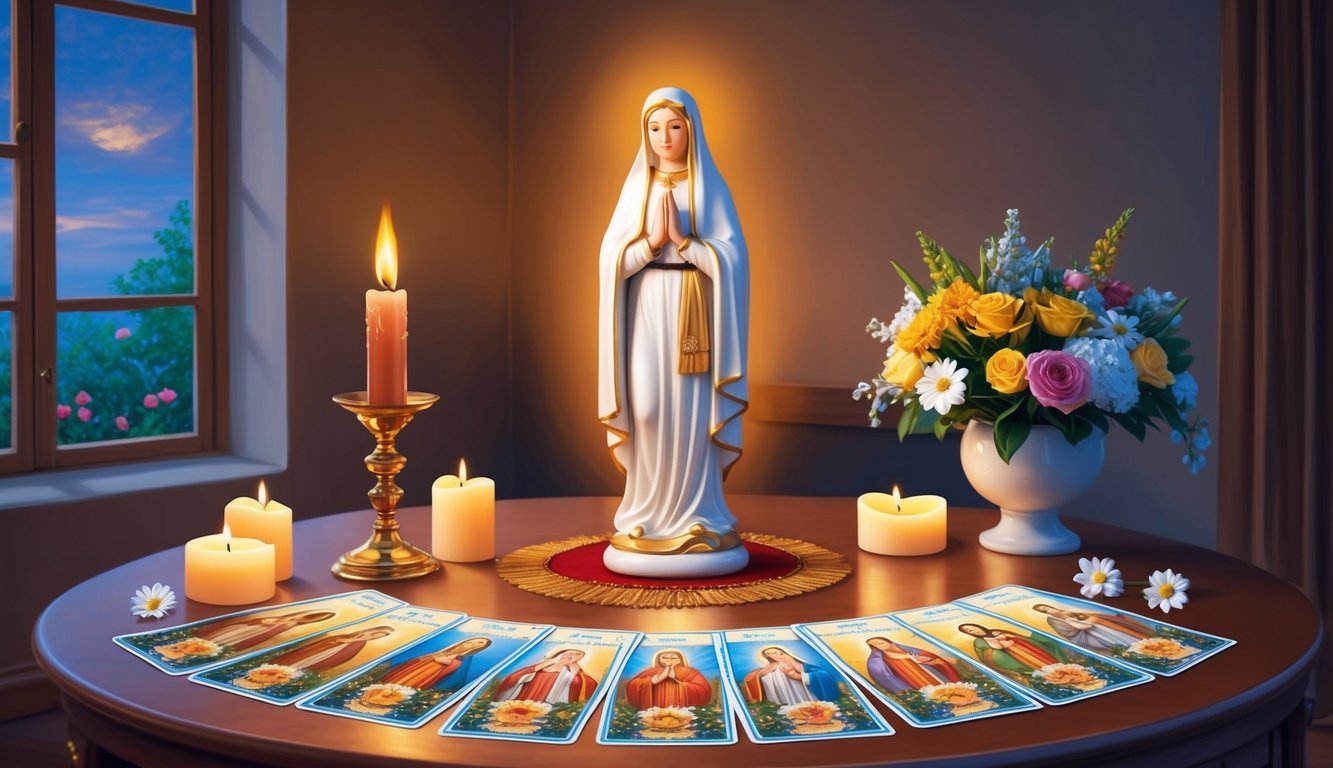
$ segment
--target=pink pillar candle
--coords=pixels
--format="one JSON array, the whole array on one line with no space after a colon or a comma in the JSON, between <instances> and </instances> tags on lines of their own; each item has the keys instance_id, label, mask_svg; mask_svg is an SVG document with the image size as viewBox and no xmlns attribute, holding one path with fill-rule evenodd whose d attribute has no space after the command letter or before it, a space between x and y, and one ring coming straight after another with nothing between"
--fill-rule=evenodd
<instances>
[{"instance_id":1,"label":"pink pillar candle","mask_svg":"<svg viewBox=\"0 0 1333 768\"><path fill-rule=\"evenodd\" d=\"M387 203L382 212L377 239L375 262L377 276L382 286L389 290L367 290L366 297L367 390L369 402L375 404L404 404L407 400L407 295L406 290L395 290L397 274L397 246Z\"/></svg>"}]
</instances>

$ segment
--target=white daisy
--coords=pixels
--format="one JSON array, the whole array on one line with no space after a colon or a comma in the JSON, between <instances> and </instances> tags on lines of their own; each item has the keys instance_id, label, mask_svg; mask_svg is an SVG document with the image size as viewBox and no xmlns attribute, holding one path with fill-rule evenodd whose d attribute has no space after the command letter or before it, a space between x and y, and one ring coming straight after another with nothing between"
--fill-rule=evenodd
<instances>
[{"instance_id":1,"label":"white daisy","mask_svg":"<svg viewBox=\"0 0 1333 768\"><path fill-rule=\"evenodd\" d=\"M1134 316L1120 313L1114 310L1109 310L1105 315L1098 318L1101 327L1088 332L1090 336L1115 340L1127 350L1134 350L1144 339L1144 335L1136 330L1140 318Z\"/></svg>"},{"instance_id":2,"label":"white daisy","mask_svg":"<svg viewBox=\"0 0 1333 768\"><path fill-rule=\"evenodd\" d=\"M1120 571L1116 569L1114 560L1109 558L1101 559L1095 557L1090 560L1086 558L1079 558L1081 573L1074 575L1073 580L1081 585L1080 593L1089 599L1103 593L1107 597L1116 597L1123 593L1124 583Z\"/></svg>"},{"instance_id":3,"label":"white daisy","mask_svg":"<svg viewBox=\"0 0 1333 768\"><path fill-rule=\"evenodd\" d=\"M947 357L925 366L921 377L916 383L915 388L919 396L921 405L926 410L933 409L941 415L946 415L953 406L962 404L965 400L965 378L969 371L965 368L957 368L957 362Z\"/></svg>"},{"instance_id":4,"label":"white daisy","mask_svg":"<svg viewBox=\"0 0 1333 768\"><path fill-rule=\"evenodd\" d=\"M150 587L146 585L137 590L131 600L132 606L132 613L144 618L162 618L176 603L176 597L170 588L160 583L155 583Z\"/></svg>"},{"instance_id":5,"label":"white daisy","mask_svg":"<svg viewBox=\"0 0 1333 768\"><path fill-rule=\"evenodd\" d=\"M1156 608L1160 606L1164 613L1169 613L1171 608L1182 609L1188 601L1186 591L1190 586L1190 581L1181 574L1174 573L1170 568L1165 571L1154 571L1149 579L1149 586L1143 589L1144 596L1148 603L1150 608Z\"/></svg>"}]
</instances>

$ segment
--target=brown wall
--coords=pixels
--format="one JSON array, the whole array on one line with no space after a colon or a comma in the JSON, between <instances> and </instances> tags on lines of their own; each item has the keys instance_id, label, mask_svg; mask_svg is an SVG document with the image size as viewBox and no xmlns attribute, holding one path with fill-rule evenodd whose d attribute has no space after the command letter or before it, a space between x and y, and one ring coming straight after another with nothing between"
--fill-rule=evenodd
<instances>
[{"instance_id":1,"label":"brown wall","mask_svg":"<svg viewBox=\"0 0 1333 768\"><path fill-rule=\"evenodd\" d=\"M290 470L270 480L273 491L303 518L366 507L368 434L327 398L363 383L362 292L372 285L371 243L380 202L392 200L402 256L400 283L411 294L411 383L443 398L403 433L405 503L428 503L429 482L465 455L474 471L496 477L501 496L618 493L620 486L595 419L595 253L635 147L637 110L651 88L674 83L692 91L703 108L710 141L736 199L753 256L752 380L846 386L875 373L879 348L860 331L870 315L891 315L901 291L887 259L915 260L914 230L921 227L963 256L1000 227L1005 207L1019 206L1031 239L1057 235L1057 258L1085 257L1092 238L1126 205L1140 208L1124 250L1124 278L1195 296L1187 320L1205 405L1215 412L1217 7L1211 0L1172 3L954 2L693 2L419 0L290 0L287 247ZM82 579L215 528L225 500L254 491L248 480L10 512L25 540L56 545L15 547L4 571L23 587L10 597L17 631L0 634L0 667L29 658L27 629L47 602ZM958 471L956 443L919 438L900 446L890 432L749 422L744 456L728 491L851 495L901 479L911 492L944 491L956 503L977 503ZM1216 476L1183 477L1175 448L1159 435L1144 450L1118 433L1100 486L1074 512L1207 543L1213 539ZM1136 486L1133 505L1116 491ZM689 23L663 26L661 13Z\"/></svg>"},{"instance_id":2,"label":"brown wall","mask_svg":"<svg viewBox=\"0 0 1333 768\"><path fill-rule=\"evenodd\" d=\"M920 228L969 260L984 237L1001 232L1006 208L1019 207L1031 246L1054 234L1057 263L1086 258L1094 239L1127 206L1139 209L1123 248L1120 277L1194 296L1185 322L1196 347L1202 402L1215 411L1218 10L1215 2L884 2L880 0L630 3L613 0L515 0L514 7L514 312L516 480L520 494L618 493L621 486L596 419L596 251L638 142L637 113L649 90L676 84L696 96L714 155L731 188L750 247L752 278L750 370L751 382L815 384L851 388L878 372L883 350L861 330L871 316L890 317L901 301L901 284L888 265L891 257L923 273L913 232ZM904 481L911 492L942 493L957 503L978 503L958 469L957 442L918 436L903 446L889 432L746 422L745 455L731 476L728 491L850 495ZM1154 436L1145 447L1116 432L1100 484L1072 512L1209 544L1214 540L1215 477L1189 478L1166 436ZM1128 505L1120 488L1138 483L1152 489Z\"/></svg>"}]
</instances>

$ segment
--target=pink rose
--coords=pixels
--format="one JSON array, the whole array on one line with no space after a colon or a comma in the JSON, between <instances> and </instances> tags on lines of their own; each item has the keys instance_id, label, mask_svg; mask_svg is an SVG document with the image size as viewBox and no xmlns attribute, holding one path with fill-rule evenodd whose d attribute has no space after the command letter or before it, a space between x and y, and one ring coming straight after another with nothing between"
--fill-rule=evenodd
<instances>
[{"instance_id":1,"label":"pink rose","mask_svg":"<svg viewBox=\"0 0 1333 768\"><path fill-rule=\"evenodd\" d=\"M1099 289L1107 309L1112 309L1125 306L1133 296L1134 290L1128 283L1118 280L1110 280L1101 285Z\"/></svg>"},{"instance_id":2,"label":"pink rose","mask_svg":"<svg viewBox=\"0 0 1333 768\"><path fill-rule=\"evenodd\" d=\"M63 420L71 416L72 410L70 406L63 404L59 404L56 408L56 413L58 420Z\"/></svg>"},{"instance_id":3,"label":"pink rose","mask_svg":"<svg viewBox=\"0 0 1333 768\"><path fill-rule=\"evenodd\" d=\"M122 327L115 331L115 340L123 340L129 338L131 335L131 331L126 327Z\"/></svg>"},{"instance_id":4,"label":"pink rose","mask_svg":"<svg viewBox=\"0 0 1333 768\"><path fill-rule=\"evenodd\" d=\"M117 416L115 419L115 424L118 430L122 431L127 431L129 427L129 422L125 416Z\"/></svg>"},{"instance_id":5,"label":"pink rose","mask_svg":"<svg viewBox=\"0 0 1333 768\"><path fill-rule=\"evenodd\" d=\"M91 419L93 415L92 411L85 407L80 407L77 412L78 417L82 422L87 422Z\"/></svg>"},{"instance_id":6,"label":"pink rose","mask_svg":"<svg viewBox=\"0 0 1333 768\"><path fill-rule=\"evenodd\" d=\"M82 406L86 405L93 401L86 391L80 390L74 399L76 404Z\"/></svg>"},{"instance_id":7,"label":"pink rose","mask_svg":"<svg viewBox=\"0 0 1333 768\"><path fill-rule=\"evenodd\" d=\"M145 408L154 409L159 405L159 396L149 393L143 399L143 404Z\"/></svg>"},{"instance_id":8,"label":"pink rose","mask_svg":"<svg viewBox=\"0 0 1333 768\"><path fill-rule=\"evenodd\" d=\"M1088 362L1067 352L1055 350L1047 350L1033 353L1027 357L1027 372L1030 391L1041 405L1057 409L1066 414L1070 414L1088 401L1092 391L1091 367Z\"/></svg>"},{"instance_id":9,"label":"pink rose","mask_svg":"<svg viewBox=\"0 0 1333 768\"><path fill-rule=\"evenodd\" d=\"M163 403L170 404L177 398L177 393L173 390L169 388L165 388L157 394L158 399Z\"/></svg>"},{"instance_id":10,"label":"pink rose","mask_svg":"<svg viewBox=\"0 0 1333 768\"><path fill-rule=\"evenodd\" d=\"M1074 291L1083 291L1093 286L1093 281L1089 276L1080 271L1070 269L1065 271L1064 276L1064 286L1068 289Z\"/></svg>"}]
</instances>

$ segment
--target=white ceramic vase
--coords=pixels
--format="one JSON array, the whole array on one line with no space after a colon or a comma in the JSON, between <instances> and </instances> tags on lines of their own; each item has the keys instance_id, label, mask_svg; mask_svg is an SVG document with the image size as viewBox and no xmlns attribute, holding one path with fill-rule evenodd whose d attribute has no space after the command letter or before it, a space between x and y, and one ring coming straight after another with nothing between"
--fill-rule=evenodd
<instances>
[{"instance_id":1,"label":"white ceramic vase","mask_svg":"<svg viewBox=\"0 0 1333 768\"><path fill-rule=\"evenodd\" d=\"M992 425L974 420L968 424L962 439L961 463L968 480L981 496L1000 507L1001 517L999 524L981 533L978 539L983 547L1003 553L1023 555L1060 555L1076 551L1080 545L1080 538L1059 520L1059 508L1083 494L1098 477L1104 460L1105 434L1098 429L1076 445L1070 445L1061 432L1053 426L1034 425L1027 439L1006 465L995 449Z\"/></svg>"}]
</instances>

